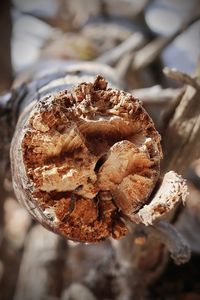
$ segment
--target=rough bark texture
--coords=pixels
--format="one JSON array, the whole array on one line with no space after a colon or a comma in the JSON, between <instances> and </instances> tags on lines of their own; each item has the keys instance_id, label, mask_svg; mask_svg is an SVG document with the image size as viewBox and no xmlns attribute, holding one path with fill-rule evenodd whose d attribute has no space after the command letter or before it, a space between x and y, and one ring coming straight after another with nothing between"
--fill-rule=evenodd
<instances>
[{"instance_id":1,"label":"rough bark texture","mask_svg":"<svg viewBox=\"0 0 200 300\"><path fill-rule=\"evenodd\" d=\"M188 85L169 123L165 130L163 137L163 141L164 153L165 158L163 162L162 167L163 172L167 171L173 168L177 173L184 174L191 163L200 156L200 100L200 88L195 88L189 85ZM200 63L199 61L195 74L196 80L199 85L200 82Z\"/></svg>"}]
</instances>

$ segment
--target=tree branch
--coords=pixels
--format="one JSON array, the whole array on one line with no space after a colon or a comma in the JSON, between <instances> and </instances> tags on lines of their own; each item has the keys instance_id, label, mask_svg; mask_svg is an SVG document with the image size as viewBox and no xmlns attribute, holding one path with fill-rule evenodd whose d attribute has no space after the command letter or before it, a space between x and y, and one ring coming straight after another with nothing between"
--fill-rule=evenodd
<instances>
[{"instance_id":1,"label":"tree branch","mask_svg":"<svg viewBox=\"0 0 200 300\"><path fill-rule=\"evenodd\" d=\"M151 228L151 229L157 238L166 245L168 250L170 253L172 258L177 265L179 265L188 262L191 256L191 253L190 248L188 244L185 240L182 235L180 235L172 225L166 222L162 221L161 221Z\"/></svg>"},{"instance_id":2,"label":"tree branch","mask_svg":"<svg viewBox=\"0 0 200 300\"><path fill-rule=\"evenodd\" d=\"M108 51L96 59L94 60L105 64L109 64L111 65L115 63L123 56L129 52L135 51L136 50L141 47L144 44L145 40L142 34L140 33L133 33L131 36L119 45L112 49Z\"/></svg>"},{"instance_id":3,"label":"tree branch","mask_svg":"<svg viewBox=\"0 0 200 300\"><path fill-rule=\"evenodd\" d=\"M192 162L192 161L200 157L200 138L199 140L200 132L200 90L195 88L188 85L181 99L179 104L175 110L173 115L164 131L163 136L164 159L163 164L161 169L163 173L168 170L172 169L179 173L184 174L184 173ZM195 77L199 86L200 80L200 59L195 73Z\"/></svg>"},{"instance_id":4,"label":"tree branch","mask_svg":"<svg viewBox=\"0 0 200 300\"><path fill-rule=\"evenodd\" d=\"M172 79L191 86L198 90L199 88L200 90L200 86L197 81L196 78L194 78L187 74L183 72L181 72L175 69L171 69L167 67L166 66L163 70L164 74L168 77Z\"/></svg>"}]
</instances>

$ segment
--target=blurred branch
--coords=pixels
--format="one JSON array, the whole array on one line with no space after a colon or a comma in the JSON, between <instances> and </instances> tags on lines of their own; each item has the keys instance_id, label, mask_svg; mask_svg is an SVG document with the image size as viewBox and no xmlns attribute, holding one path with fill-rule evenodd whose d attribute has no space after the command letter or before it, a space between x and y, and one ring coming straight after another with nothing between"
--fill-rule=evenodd
<instances>
[{"instance_id":1,"label":"blurred branch","mask_svg":"<svg viewBox=\"0 0 200 300\"><path fill-rule=\"evenodd\" d=\"M185 84L187 84L194 87L196 89L200 89L200 85L198 84L196 79L185 73L179 71L175 69L171 69L167 67L165 67L163 71L166 76L170 78Z\"/></svg>"},{"instance_id":2,"label":"blurred branch","mask_svg":"<svg viewBox=\"0 0 200 300\"><path fill-rule=\"evenodd\" d=\"M141 47L144 44L145 40L143 35L139 33L133 33L130 37L119 45L115 47L115 48L108 51L102 55L97 58L96 61L99 62L106 64L113 64L117 62L120 58L129 52L135 51L136 50Z\"/></svg>"},{"instance_id":3,"label":"blurred branch","mask_svg":"<svg viewBox=\"0 0 200 300\"><path fill-rule=\"evenodd\" d=\"M159 85L156 85L148 88L144 88L138 89L132 91L133 96L143 101L144 105L147 104L149 105L154 104L164 106L174 99L178 96L181 90L180 88L175 89L171 88L163 88Z\"/></svg>"},{"instance_id":4,"label":"blurred branch","mask_svg":"<svg viewBox=\"0 0 200 300\"><path fill-rule=\"evenodd\" d=\"M150 64L159 56L163 49L167 47L171 42L181 34L186 31L189 27L200 19L200 16L198 12L198 15L192 16L184 23L183 22L182 26L173 33L170 35L166 37L159 37L154 40L145 46L144 47L144 48L139 50L135 53L134 58L132 63L132 67L134 70L138 70L146 67Z\"/></svg>"},{"instance_id":5,"label":"blurred branch","mask_svg":"<svg viewBox=\"0 0 200 300\"><path fill-rule=\"evenodd\" d=\"M80 300L97 300L97 299L92 293L85 285L78 283L73 283L69 288L65 290L62 294L61 300Z\"/></svg>"},{"instance_id":6,"label":"blurred branch","mask_svg":"<svg viewBox=\"0 0 200 300\"><path fill-rule=\"evenodd\" d=\"M11 5L11 1L9 0L1 0L0 3L0 39L1 43L0 52L0 64L1 68L0 77L0 93L5 91L5 90L9 89L11 83L12 77L11 53L11 32L12 28L10 11Z\"/></svg>"},{"instance_id":7,"label":"blurred branch","mask_svg":"<svg viewBox=\"0 0 200 300\"><path fill-rule=\"evenodd\" d=\"M191 255L190 249L187 243L183 237L184 236L180 235L172 225L164 221L161 221L158 223L153 227L151 227L151 229L154 235L162 242L167 246L167 248L171 254L172 259L174 260L177 265L179 265L186 262L190 259Z\"/></svg>"},{"instance_id":8,"label":"blurred branch","mask_svg":"<svg viewBox=\"0 0 200 300\"><path fill-rule=\"evenodd\" d=\"M57 235L51 233L39 225L35 225L30 232L27 238L21 263L17 286L15 295L14 299L17 300L26 299L33 300L44 299L50 295L54 296L58 296L62 288L62 268L64 267L64 263L65 253L66 249L62 239Z\"/></svg>"},{"instance_id":9,"label":"blurred branch","mask_svg":"<svg viewBox=\"0 0 200 300\"><path fill-rule=\"evenodd\" d=\"M147 110L153 119L156 126L157 130L161 131L164 125L169 119L178 103L178 101L177 101L183 93L184 89L185 88L163 88L159 85L156 85L151 87L138 89L131 91L134 97L140 99L143 103L144 108Z\"/></svg>"},{"instance_id":10,"label":"blurred branch","mask_svg":"<svg viewBox=\"0 0 200 300\"><path fill-rule=\"evenodd\" d=\"M200 157L200 138L199 140L200 132L200 88L197 89L192 86L188 85L187 86L181 98L179 104L176 108L167 126L163 135L163 139L164 143L163 147L164 149L164 155L165 159L161 168L163 172L165 172L172 169L178 172L183 174L187 169L192 161ZM200 83L200 58L194 75L197 81L198 86Z\"/></svg>"}]
</instances>

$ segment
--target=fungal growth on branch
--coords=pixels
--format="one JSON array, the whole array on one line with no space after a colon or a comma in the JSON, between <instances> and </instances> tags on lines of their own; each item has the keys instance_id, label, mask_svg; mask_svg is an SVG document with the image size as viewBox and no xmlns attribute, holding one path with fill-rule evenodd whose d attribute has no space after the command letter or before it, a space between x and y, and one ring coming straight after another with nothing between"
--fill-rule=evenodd
<instances>
[{"instance_id":1,"label":"fungal growth on branch","mask_svg":"<svg viewBox=\"0 0 200 300\"><path fill-rule=\"evenodd\" d=\"M159 191L153 200L151 196L160 175L160 162L162 155L160 136L154 126L153 122L138 100L130 94L120 90L108 88L106 80L98 75L94 83L81 83L72 89L49 95L29 105L20 117L12 143L11 150L11 160L14 186L17 197L37 220L49 229L75 241L90 242L98 242L109 236L118 239L127 234L126 220L148 223L155 221L171 210L176 202L185 197L187 193L184 180L180 177L172 175L172 181L170 173L164 182L165 190ZM167 192L168 202L165 203L165 192ZM160 206L159 199L163 200L162 207ZM151 221L146 220L150 213Z\"/></svg>"}]
</instances>

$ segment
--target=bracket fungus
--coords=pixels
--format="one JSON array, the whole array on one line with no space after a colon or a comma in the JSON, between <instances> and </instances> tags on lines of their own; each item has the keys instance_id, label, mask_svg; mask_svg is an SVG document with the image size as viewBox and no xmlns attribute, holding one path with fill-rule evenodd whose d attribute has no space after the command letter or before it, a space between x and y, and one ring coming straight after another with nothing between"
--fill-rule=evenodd
<instances>
[{"instance_id":1,"label":"bracket fungus","mask_svg":"<svg viewBox=\"0 0 200 300\"><path fill-rule=\"evenodd\" d=\"M11 147L11 160L14 188L19 201L23 203L34 217L48 229L62 235L71 240L85 242L98 242L110 236L117 239L127 234L128 230L126 224L127 220L151 224L171 210L176 202L182 198L184 201L187 191L185 181L173 172L169 172L164 183L164 191L162 185L156 196L152 199L160 173L160 163L162 156L160 141L160 136L147 112L143 108L141 103L130 94L120 90L108 88L106 80L98 75L94 83L82 83L71 89L45 96L38 101L30 104L20 116Z\"/></svg>"}]
</instances>

